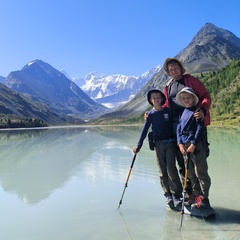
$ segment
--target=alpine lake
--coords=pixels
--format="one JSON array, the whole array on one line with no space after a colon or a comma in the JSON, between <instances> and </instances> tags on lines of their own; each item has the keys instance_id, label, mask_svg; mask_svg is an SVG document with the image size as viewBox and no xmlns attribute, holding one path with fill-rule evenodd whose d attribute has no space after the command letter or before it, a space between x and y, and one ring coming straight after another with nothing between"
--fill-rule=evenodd
<instances>
[{"instance_id":1,"label":"alpine lake","mask_svg":"<svg viewBox=\"0 0 240 240\"><path fill-rule=\"evenodd\" d=\"M80 126L76 127L62 127L30 129L0 130L0 222L1 226L0 239L5 240L120 240L133 239L137 240L200 239L240 239L240 130L208 127L208 137L210 144L210 155L208 159L209 172L212 182L210 193L210 202L216 213L216 217L210 220L198 219L187 214L183 214L183 224L180 230L181 213L166 209L165 200L160 184L154 151L149 150L147 138L142 149L137 155L120 208L118 208L133 158L132 148L136 145L141 131L142 126Z\"/></svg>"}]
</instances>

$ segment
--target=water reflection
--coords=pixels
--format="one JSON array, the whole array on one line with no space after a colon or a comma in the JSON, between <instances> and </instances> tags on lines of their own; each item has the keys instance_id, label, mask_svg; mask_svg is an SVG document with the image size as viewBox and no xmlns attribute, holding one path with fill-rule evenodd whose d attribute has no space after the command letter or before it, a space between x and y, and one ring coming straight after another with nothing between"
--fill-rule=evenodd
<instances>
[{"instance_id":1,"label":"water reflection","mask_svg":"<svg viewBox=\"0 0 240 240\"><path fill-rule=\"evenodd\" d=\"M31 130L24 130L6 131L0 132L0 153L0 179L2 187L5 191L17 194L19 198L29 204L35 204L49 196L55 189L62 188L66 181L74 177L78 172L82 161L87 161L88 163L83 172L87 175L88 180L93 181L100 167L108 161L116 157L116 153L112 149L114 145L123 156L126 149L129 155L129 144L128 140L136 127L129 128L129 131L125 132L121 128L111 127L87 127L89 128L80 127L78 128L43 129ZM106 177L111 178L111 168L110 164L106 170ZM124 145L116 140L124 138L127 140ZM94 162L98 162L98 167L94 167Z\"/></svg>"},{"instance_id":2,"label":"water reflection","mask_svg":"<svg viewBox=\"0 0 240 240\"><path fill-rule=\"evenodd\" d=\"M54 189L62 187L65 181L73 175L72 171L79 162L79 160L73 157L69 158L68 148L68 144L72 144L72 141L76 140L74 144L78 144L81 140L81 144L87 146L83 140L84 138L88 139L88 135L83 137L84 129L70 129L71 134L69 136L69 130L63 129L59 130L53 129L55 130L39 130L17 131L8 131L5 137L3 132L0 136L1 140L0 151L1 151L0 172L0 178L3 189L7 192L11 192L17 194L19 198L30 204L36 203L48 197ZM86 147L82 150L90 151ZM63 141L66 148L65 150L63 147Z\"/></svg>"},{"instance_id":3,"label":"water reflection","mask_svg":"<svg viewBox=\"0 0 240 240\"><path fill-rule=\"evenodd\" d=\"M29 239L33 240L44 239L115 239L193 239L240 239L240 227L239 186L240 182L239 165L239 154L240 132L235 130L209 129L209 137L211 152L208 162L209 166L209 173L212 179L210 194L211 204L217 212L216 221L205 221L192 218L185 213L183 223L183 229L179 232L180 222L180 217L178 213L165 210L165 202L159 182L158 171L156 165L154 152L148 150L147 139L137 157L121 207L121 214L116 210L118 205L133 156L131 149L136 144L141 130L141 126L121 127L109 126L107 127L74 127L26 130L0 131L0 173L2 212L2 230L0 234L0 239ZM6 230L15 225L15 232Z\"/></svg>"}]
</instances>

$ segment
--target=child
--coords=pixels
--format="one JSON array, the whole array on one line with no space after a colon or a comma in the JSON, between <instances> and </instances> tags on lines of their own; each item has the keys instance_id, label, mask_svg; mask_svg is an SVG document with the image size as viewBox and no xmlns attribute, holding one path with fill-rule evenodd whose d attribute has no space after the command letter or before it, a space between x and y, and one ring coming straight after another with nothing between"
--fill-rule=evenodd
<instances>
[{"instance_id":1,"label":"child","mask_svg":"<svg viewBox=\"0 0 240 240\"><path fill-rule=\"evenodd\" d=\"M211 180L208 174L208 167L206 159L207 158L206 154L205 147L202 136L204 128L204 123L203 119L198 119L194 118L194 114L197 108L195 107L199 100L195 94L192 88L184 87L176 96L176 103L181 106L185 108L180 117L176 132L177 136L177 143L182 154L186 156L188 152L189 159L189 163L188 176L191 181L193 194L195 201L191 206L192 209L196 207L199 208L210 208L209 198L209 191L211 183Z\"/></svg>"},{"instance_id":2,"label":"child","mask_svg":"<svg viewBox=\"0 0 240 240\"><path fill-rule=\"evenodd\" d=\"M162 105L165 103L166 99L164 95L160 90L155 89L148 92L147 96L148 102L154 107L148 113L148 117L143 127L137 146L133 148L133 152L136 153L141 149L144 140L148 132L150 125L152 128L155 146L155 150L159 169L160 182L165 196L167 201L167 205L172 209L178 209L181 205L182 187L181 183L176 166L175 162L176 152L176 141L174 136L170 119L169 108L162 108Z\"/></svg>"}]
</instances>

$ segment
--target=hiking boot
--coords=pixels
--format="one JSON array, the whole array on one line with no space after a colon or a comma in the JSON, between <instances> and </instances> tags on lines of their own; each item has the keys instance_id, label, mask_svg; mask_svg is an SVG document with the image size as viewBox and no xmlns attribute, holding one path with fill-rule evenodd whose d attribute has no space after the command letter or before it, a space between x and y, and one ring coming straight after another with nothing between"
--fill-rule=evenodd
<instances>
[{"instance_id":1,"label":"hiking boot","mask_svg":"<svg viewBox=\"0 0 240 240\"><path fill-rule=\"evenodd\" d=\"M185 204L186 206L190 206L195 203L196 196L192 194L193 195L189 195L191 196L185 198Z\"/></svg>"},{"instance_id":2,"label":"hiking boot","mask_svg":"<svg viewBox=\"0 0 240 240\"><path fill-rule=\"evenodd\" d=\"M182 202L179 196L173 195L172 198L173 196L173 201L175 208L177 208L182 206Z\"/></svg>"},{"instance_id":3,"label":"hiking boot","mask_svg":"<svg viewBox=\"0 0 240 240\"><path fill-rule=\"evenodd\" d=\"M199 196L195 198L195 203L191 205L191 208L210 208L210 206L209 199L207 198L202 197L204 196Z\"/></svg>"},{"instance_id":4,"label":"hiking boot","mask_svg":"<svg viewBox=\"0 0 240 240\"><path fill-rule=\"evenodd\" d=\"M166 203L172 210L174 207L172 195L168 194L169 195L165 195L166 199Z\"/></svg>"}]
</instances>

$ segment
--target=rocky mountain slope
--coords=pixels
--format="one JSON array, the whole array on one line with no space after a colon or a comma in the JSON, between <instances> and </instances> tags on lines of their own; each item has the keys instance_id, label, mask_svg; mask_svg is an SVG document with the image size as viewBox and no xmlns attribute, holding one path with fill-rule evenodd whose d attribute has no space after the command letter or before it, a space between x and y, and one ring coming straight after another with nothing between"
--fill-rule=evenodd
<instances>
[{"instance_id":1,"label":"rocky mountain slope","mask_svg":"<svg viewBox=\"0 0 240 240\"><path fill-rule=\"evenodd\" d=\"M64 114L57 112L46 104L38 102L33 101L23 95L16 92L7 87L0 82L0 114L1 122L3 117L10 118L10 116L14 116L14 119L29 118L41 119L45 123L48 125L62 125L67 123L72 124L80 124L85 122L79 118L78 119L70 117Z\"/></svg>"},{"instance_id":2,"label":"rocky mountain slope","mask_svg":"<svg viewBox=\"0 0 240 240\"><path fill-rule=\"evenodd\" d=\"M11 89L17 92L22 94L32 100L32 101L42 103L48 106L56 112L70 116L84 119L88 119L94 117L98 117L102 113L106 113L110 110L94 101L85 93L73 82L67 78L64 74L54 68L50 65L40 60L36 60L31 62L26 65L19 71L15 71L10 73L4 81L4 84Z\"/></svg>"},{"instance_id":3,"label":"rocky mountain slope","mask_svg":"<svg viewBox=\"0 0 240 240\"><path fill-rule=\"evenodd\" d=\"M237 37L232 33L230 31L219 28L210 23L206 23L199 31L188 45L188 46L178 53L176 56L179 59L184 63L188 71L192 73L198 73L208 71L212 71L220 68L225 66L230 63L234 59L240 59L240 38Z\"/></svg>"}]
</instances>

